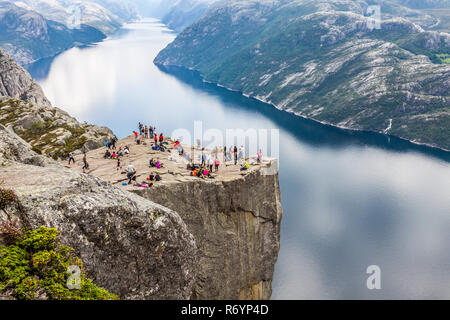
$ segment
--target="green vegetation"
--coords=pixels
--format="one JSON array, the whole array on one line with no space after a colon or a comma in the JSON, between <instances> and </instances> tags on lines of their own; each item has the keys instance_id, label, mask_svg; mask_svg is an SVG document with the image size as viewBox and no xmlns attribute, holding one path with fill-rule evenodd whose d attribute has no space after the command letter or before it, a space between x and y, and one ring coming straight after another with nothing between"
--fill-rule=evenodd
<instances>
[{"instance_id":1,"label":"green vegetation","mask_svg":"<svg viewBox=\"0 0 450 320\"><path fill-rule=\"evenodd\" d=\"M70 126L66 124L55 124L55 121L59 119L54 111L52 119L42 122L34 122L29 130L15 130L18 135L32 146L32 150L39 154L51 155L55 160L61 158L65 158L68 153L82 148L88 139L82 135L86 133L84 126L76 127ZM31 107L27 105L23 101L11 99L7 101L0 102L0 123L5 126L13 123L22 118L23 116L28 114ZM72 135L65 140L63 145L57 142L58 135L55 131L59 129ZM43 114L46 110L42 108L36 112Z\"/></svg>"},{"instance_id":2,"label":"green vegetation","mask_svg":"<svg viewBox=\"0 0 450 320\"><path fill-rule=\"evenodd\" d=\"M441 63L450 64L450 54L437 54L436 56L440 59Z\"/></svg>"},{"instance_id":3,"label":"green vegetation","mask_svg":"<svg viewBox=\"0 0 450 320\"><path fill-rule=\"evenodd\" d=\"M319 10L310 2L296 5L269 8L255 6L238 12L235 8L213 11L179 35L175 41L160 52L155 60L156 64L181 66L199 71L204 79L255 97L263 97L273 104L319 121L357 129L384 132L392 118L394 125L408 121L407 127L393 127L390 133L412 140L425 142L450 150L450 134L445 116L449 115L448 88L444 85L449 70L440 64L450 62L450 48L445 38L438 39L432 34L415 30L411 23L400 20L387 25L385 29L369 31L355 26L365 21L353 14L335 13L331 12L305 16ZM415 55L427 55L432 63L416 59ZM398 6L390 6L390 14L397 15ZM352 11L345 3L340 11Z\"/></svg>"},{"instance_id":4,"label":"green vegetation","mask_svg":"<svg viewBox=\"0 0 450 320\"><path fill-rule=\"evenodd\" d=\"M117 300L118 297L95 285L86 276L81 260L73 254L73 249L62 245L57 241L58 235L58 230L42 227L33 231L22 232L11 223L2 227L2 232L15 233L15 236L8 237L9 245L0 247L0 292L7 292L17 299L29 300L43 298L54 300ZM81 270L79 277L79 289L69 290L68 282L72 275L68 272L69 266L75 266ZM72 284L76 285L78 280L73 280ZM16 232L11 232L15 228Z\"/></svg>"},{"instance_id":5,"label":"green vegetation","mask_svg":"<svg viewBox=\"0 0 450 320\"><path fill-rule=\"evenodd\" d=\"M7 45L12 47L23 54L27 55L26 59L19 62L28 63L30 59L34 60L38 60L45 57L51 57L76 45L82 45L100 41L106 38L105 34L93 27L81 24L80 28L71 29L62 24L41 17L37 18L24 13L24 10L7 3L1 4L2 10L0 16L0 20L5 21L15 21L12 25L4 24L0 25L0 45ZM37 25L41 26L46 32L38 36L33 36L36 31L32 28ZM30 23L33 27L27 27ZM17 58L23 58L20 54Z\"/></svg>"}]
</instances>

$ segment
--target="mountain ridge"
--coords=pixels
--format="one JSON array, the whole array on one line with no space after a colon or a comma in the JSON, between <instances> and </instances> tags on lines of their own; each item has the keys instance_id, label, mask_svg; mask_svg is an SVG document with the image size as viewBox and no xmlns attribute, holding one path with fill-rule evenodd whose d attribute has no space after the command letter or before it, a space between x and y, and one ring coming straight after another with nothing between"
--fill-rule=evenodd
<instances>
[{"instance_id":1,"label":"mountain ridge","mask_svg":"<svg viewBox=\"0 0 450 320\"><path fill-rule=\"evenodd\" d=\"M333 0L323 1L315 7L310 7L311 1L297 0L280 3L251 1L237 8L232 4L217 8L181 33L176 40L159 53L154 63L166 66L175 65L199 71L204 79L273 105L280 109L320 122L348 129L371 131L390 134L418 143L450 150L450 65L441 62L440 57L450 52L450 36L446 33L425 30L404 17L395 17L383 20L379 29L371 29L370 18L356 12L353 2L343 1L338 4L348 3L348 10L322 11L322 4L331 5L339 2Z\"/></svg>"}]
</instances>

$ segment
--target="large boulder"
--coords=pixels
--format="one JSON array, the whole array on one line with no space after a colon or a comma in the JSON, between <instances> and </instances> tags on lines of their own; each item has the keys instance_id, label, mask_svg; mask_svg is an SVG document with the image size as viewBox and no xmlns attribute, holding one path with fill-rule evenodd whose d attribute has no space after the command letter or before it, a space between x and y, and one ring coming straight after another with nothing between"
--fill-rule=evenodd
<instances>
[{"instance_id":1,"label":"large boulder","mask_svg":"<svg viewBox=\"0 0 450 320\"><path fill-rule=\"evenodd\" d=\"M56 228L61 232L60 240L63 244L74 248L77 255L83 260L88 276L98 285L117 295L123 299L190 299L196 278L197 262L197 251L196 242L183 221L177 213L138 196L127 192L99 179L64 168L31 151L28 145L10 131L0 125L0 164L9 163L0 167L1 188L14 190L19 199L19 205L13 204L0 211L0 222L7 220L15 220L28 229L35 229L41 226ZM41 166L29 165L35 161L40 162Z\"/></svg>"}]
</instances>

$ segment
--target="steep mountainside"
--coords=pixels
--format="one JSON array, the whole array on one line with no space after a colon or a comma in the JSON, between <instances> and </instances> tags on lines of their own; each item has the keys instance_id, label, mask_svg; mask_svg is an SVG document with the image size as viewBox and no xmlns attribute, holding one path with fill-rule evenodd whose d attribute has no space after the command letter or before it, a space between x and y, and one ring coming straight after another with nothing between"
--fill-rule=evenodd
<instances>
[{"instance_id":1,"label":"steep mountainside","mask_svg":"<svg viewBox=\"0 0 450 320\"><path fill-rule=\"evenodd\" d=\"M0 96L5 96L16 99L20 99L30 103L50 108L51 104L45 96L41 88L34 81L29 74L1 49L0 50Z\"/></svg>"},{"instance_id":2,"label":"steep mountainside","mask_svg":"<svg viewBox=\"0 0 450 320\"><path fill-rule=\"evenodd\" d=\"M46 19L58 22L69 27L78 22L82 24L97 28L100 31L108 35L116 30L125 22L131 21L138 18L137 9L129 1L103 0L86 0L82 1L74 0L10 0L15 4L26 9L35 11L43 15Z\"/></svg>"},{"instance_id":3,"label":"steep mountainside","mask_svg":"<svg viewBox=\"0 0 450 320\"><path fill-rule=\"evenodd\" d=\"M106 140L114 136L113 132L107 128L86 124L82 124L65 112L57 108L53 108L40 87L33 80L27 72L0 49L0 124L10 127L25 140L31 144L34 151L51 156L55 158L64 157L71 151L91 150L102 146Z\"/></svg>"},{"instance_id":4,"label":"steep mountainside","mask_svg":"<svg viewBox=\"0 0 450 320\"><path fill-rule=\"evenodd\" d=\"M180 32L201 18L213 2L218 0L177 0L167 8L167 13L163 16L162 21L170 28L176 31Z\"/></svg>"},{"instance_id":5,"label":"steep mountainside","mask_svg":"<svg viewBox=\"0 0 450 320\"><path fill-rule=\"evenodd\" d=\"M106 37L102 32L95 28L87 25L82 25L78 28L71 29L63 24L45 18L37 12L19 7L8 1L2 1L0 4L0 46L17 61L23 65L28 64L45 57L53 56L76 45L80 45L100 41Z\"/></svg>"},{"instance_id":6,"label":"steep mountainside","mask_svg":"<svg viewBox=\"0 0 450 320\"><path fill-rule=\"evenodd\" d=\"M263 167L244 176L227 181L218 180L214 182L180 180L175 183L166 183L157 185L153 188L134 191L145 198L178 212L187 225L189 230L193 234L198 246L198 274L192 298L197 300L214 299L268 300L272 294L272 280L280 246L280 226L282 217L281 198L277 175L265 175ZM266 166L276 165L272 162Z\"/></svg>"},{"instance_id":7,"label":"steep mountainside","mask_svg":"<svg viewBox=\"0 0 450 320\"><path fill-rule=\"evenodd\" d=\"M155 64L180 66L200 71L205 79L222 85L272 104L281 109L325 123L352 129L377 131L391 134L417 142L450 149L450 65L445 64L450 54L450 34L427 31L403 17L391 18L396 12L385 15L378 29L372 20L364 15L370 1L322 0L294 0L274 1L250 0L246 1L231 1L213 6L205 17L187 29L155 59ZM382 5L393 4L400 5L398 1L382 1Z\"/></svg>"}]
</instances>

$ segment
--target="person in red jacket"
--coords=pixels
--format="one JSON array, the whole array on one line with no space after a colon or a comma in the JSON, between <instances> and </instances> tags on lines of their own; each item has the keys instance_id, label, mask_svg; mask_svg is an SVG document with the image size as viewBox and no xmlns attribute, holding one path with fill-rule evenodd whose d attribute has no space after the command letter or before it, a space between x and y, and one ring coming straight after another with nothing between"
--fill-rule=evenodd
<instances>
[{"instance_id":1,"label":"person in red jacket","mask_svg":"<svg viewBox=\"0 0 450 320\"><path fill-rule=\"evenodd\" d=\"M163 140L164 142L164 137L162 133L161 133L159 137L159 141L162 146Z\"/></svg>"}]
</instances>

